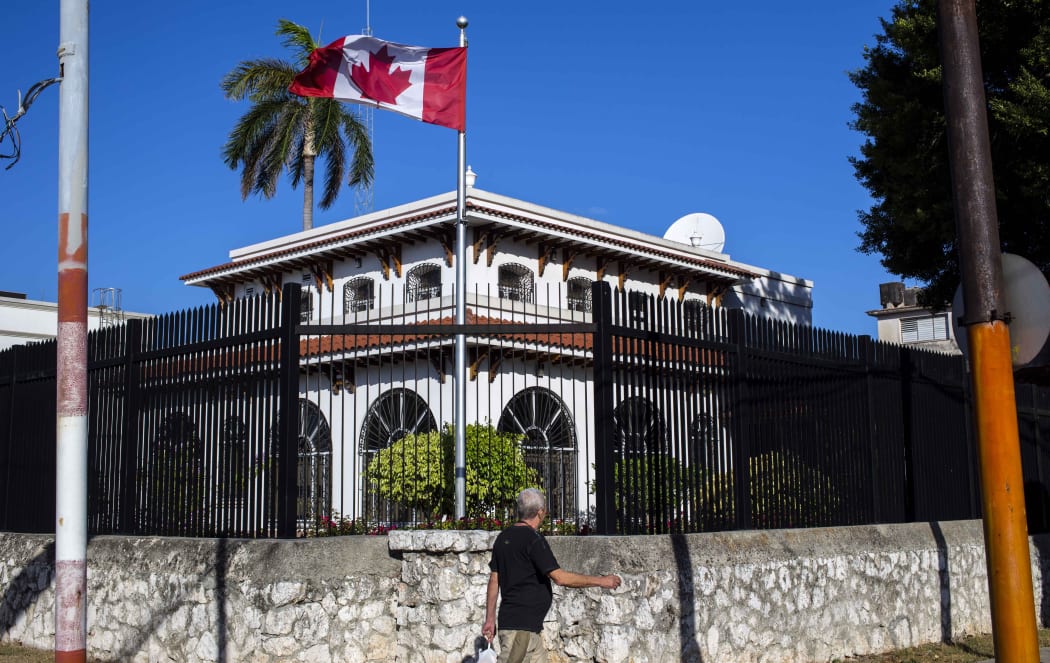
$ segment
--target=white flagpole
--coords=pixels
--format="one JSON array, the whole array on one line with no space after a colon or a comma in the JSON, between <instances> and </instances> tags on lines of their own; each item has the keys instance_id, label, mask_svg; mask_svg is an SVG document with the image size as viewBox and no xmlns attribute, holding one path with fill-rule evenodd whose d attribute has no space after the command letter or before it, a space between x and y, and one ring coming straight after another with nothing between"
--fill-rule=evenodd
<instances>
[{"instance_id":1,"label":"white flagpole","mask_svg":"<svg viewBox=\"0 0 1050 663\"><path fill-rule=\"evenodd\" d=\"M466 347L465 334L460 331L455 335L455 394L454 405L455 455L455 516L458 520L466 516L466 391ZM465 202L466 179L465 172L465 130L458 132L457 194L456 238L455 323L462 326L466 321L466 235ZM465 30L468 24L466 17L462 16L457 19L457 25L460 29L460 47L466 47Z\"/></svg>"}]
</instances>

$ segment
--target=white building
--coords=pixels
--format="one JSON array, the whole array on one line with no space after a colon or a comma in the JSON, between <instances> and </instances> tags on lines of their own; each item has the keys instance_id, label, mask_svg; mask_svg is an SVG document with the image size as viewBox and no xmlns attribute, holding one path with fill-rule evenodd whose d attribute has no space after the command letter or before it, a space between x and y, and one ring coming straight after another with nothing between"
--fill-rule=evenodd
<instances>
[{"instance_id":1,"label":"white building","mask_svg":"<svg viewBox=\"0 0 1050 663\"><path fill-rule=\"evenodd\" d=\"M44 341L56 338L58 325L58 303L52 302L29 300L24 294L11 292L0 292L0 351L15 345ZM93 331L105 324L118 323L127 319L150 317L146 314L126 312L111 303L103 304L100 300L99 305L89 307L87 313L88 330Z\"/></svg>"},{"instance_id":2,"label":"white building","mask_svg":"<svg viewBox=\"0 0 1050 663\"><path fill-rule=\"evenodd\" d=\"M877 339L882 341L904 345L913 345L924 349L953 354L961 353L955 338L953 326L951 322L951 309L937 311L922 307L917 300L922 289L917 287L907 287L901 282L880 283L880 309L871 310L866 313L877 319Z\"/></svg>"},{"instance_id":3,"label":"white building","mask_svg":"<svg viewBox=\"0 0 1050 663\"><path fill-rule=\"evenodd\" d=\"M451 341L424 335L425 325L454 319L456 195L448 193L233 250L229 262L180 277L189 285L208 287L223 301L278 291L285 282L302 283L302 322L316 324L411 325L421 333L396 339L324 336L307 348L301 398L301 438L309 448L301 451L300 468L311 463L312 499L344 515L360 515L370 502L361 474L378 451L408 433L434 430L452 422L454 389ZM466 196L467 321L527 324L589 322L592 281L602 280L619 289L681 302L685 317L707 305L732 307L810 325L813 282L732 260L728 254L616 226L469 187ZM538 340L525 333L494 338L480 334L469 337L467 419L525 435L527 458L541 473L555 513L571 517L586 500L585 477L594 457L590 372L585 362L590 348L568 336ZM652 404L626 398L621 405L637 416L663 417ZM397 361L383 361L379 348L396 342L403 351ZM643 444L646 431L624 431L624 436Z\"/></svg>"}]
</instances>

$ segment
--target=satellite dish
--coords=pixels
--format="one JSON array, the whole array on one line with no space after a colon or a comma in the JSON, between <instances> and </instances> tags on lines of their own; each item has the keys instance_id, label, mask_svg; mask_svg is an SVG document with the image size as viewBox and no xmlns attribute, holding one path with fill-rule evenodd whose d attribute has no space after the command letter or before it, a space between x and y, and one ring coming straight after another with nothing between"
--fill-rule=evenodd
<instances>
[{"instance_id":1,"label":"satellite dish","mask_svg":"<svg viewBox=\"0 0 1050 663\"><path fill-rule=\"evenodd\" d=\"M673 241L697 248L718 252L722 252L725 242L725 232L719 220L708 213L690 213L676 220L663 235L664 239Z\"/></svg>"},{"instance_id":2,"label":"satellite dish","mask_svg":"<svg viewBox=\"0 0 1050 663\"><path fill-rule=\"evenodd\" d=\"M1011 319L1009 327L1012 363L1015 368L1025 366L1039 355L1050 335L1050 285L1037 266L1025 258L1003 252L1002 260L1005 308ZM964 355L969 354L965 327L959 326L959 319L965 317L961 284L954 294L952 305L952 324L957 342Z\"/></svg>"}]
</instances>

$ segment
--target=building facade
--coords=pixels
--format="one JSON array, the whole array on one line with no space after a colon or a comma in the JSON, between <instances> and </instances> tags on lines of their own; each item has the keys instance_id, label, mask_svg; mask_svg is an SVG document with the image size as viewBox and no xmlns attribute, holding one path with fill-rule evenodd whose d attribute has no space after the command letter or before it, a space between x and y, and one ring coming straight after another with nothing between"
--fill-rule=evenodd
<instances>
[{"instance_id":1,"label":"building facade","mask_svg":"<svg viewBox=\"0 0 1050 663\"><path fill-rule=\"evenodd\" d=\"M467 323L478 325L510 325L516 333L469 335L467 421L521 435L528 463L538 472L551 501L553 515L578 518L586 501L588 471L594 459L589 346L571 334L530 335L527 326L590 322L592 283L599 280L629 294L627 316L654 315L653 301L671 301L686 325L709 307L733 307L806 325L811 322L812 282L732 260L729 255L608 224L470 187L466 196ZM448 193L233 250L229 262L180 277L190 285L210 288L221 301L279 292L285 282L301 283L300 323L317 327L317 334L304 342L300 416L300 481L314 517L330 512L398 521L397 509L371 495L365 471L387 447L408 434L435 431L453 422L452 338L426 333L427 326L454 320L456 194ZM668 423L656 402L624 394L617 409L623 447L642 448ZM707 410L719 407L708 399Z\"/></svg>"}]
</instances>

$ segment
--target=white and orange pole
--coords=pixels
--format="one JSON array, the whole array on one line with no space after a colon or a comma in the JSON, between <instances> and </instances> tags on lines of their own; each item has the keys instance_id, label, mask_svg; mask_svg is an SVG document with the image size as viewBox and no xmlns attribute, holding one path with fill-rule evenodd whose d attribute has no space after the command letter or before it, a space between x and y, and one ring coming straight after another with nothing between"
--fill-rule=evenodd
<instances>
[{"instance_id":1,"label":"white and orange pole","mask_svg":"<svg viewBox=\"0 0 1050 663\"><path fill-rule=\"evenodd\" d=\"M975 2L971 0L940 0L938 16L951 173L966 330L970 351L970 372L973 391L991 615L996 658L999 663L1038 663L1039 654L1011 354L995 196Z\"/></svg>"},{"instance_id":2,"label":"white and orange pole","mask_svg":"<svg viewBox=\"0 0 1050 663\"><path fill-rule=\"evenodd\" d=\"M88 247L87 228L88 110L88 0L62 0L60 12L60 43L58 51L61 74L59 143L58 310L56 382L57 386L55 568L55 663L86 662L87 448L88 429L87 330L87 269Z\"/></svg>"}]
</instances>

